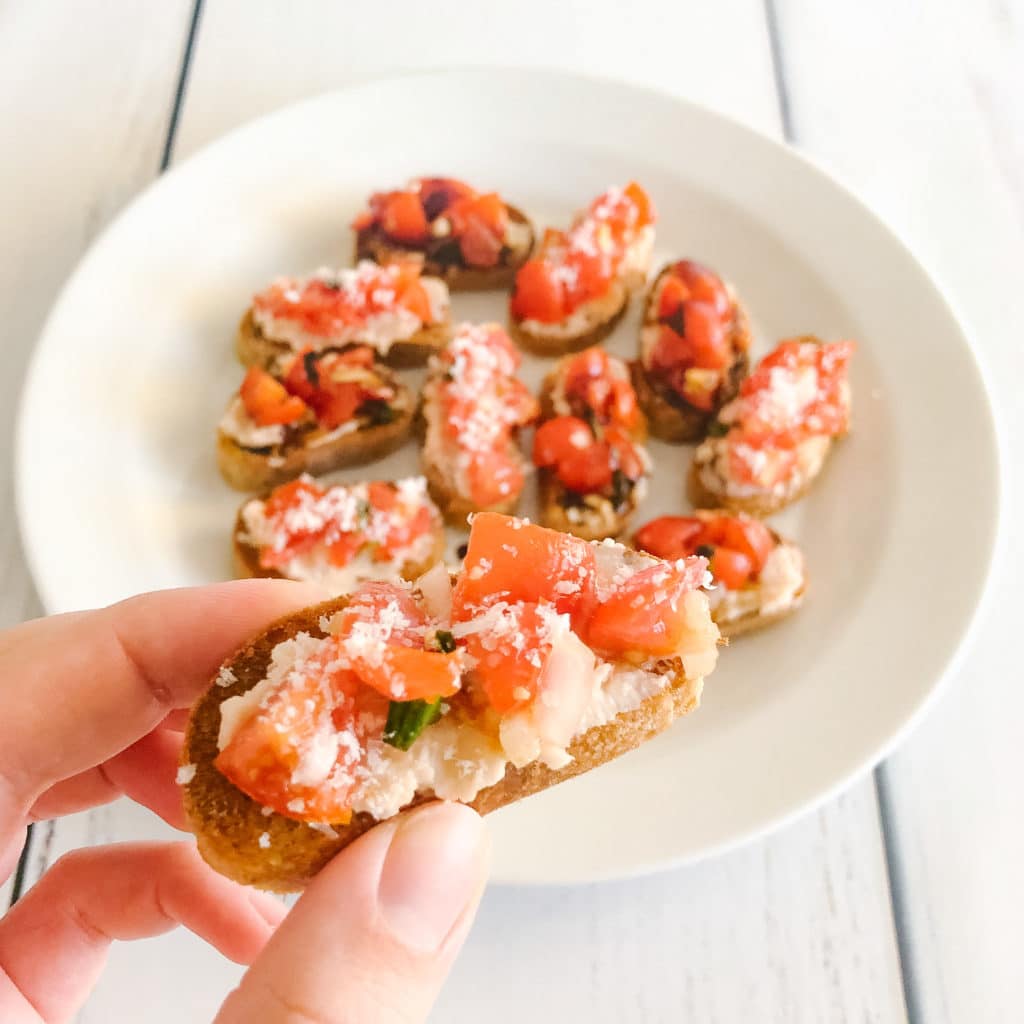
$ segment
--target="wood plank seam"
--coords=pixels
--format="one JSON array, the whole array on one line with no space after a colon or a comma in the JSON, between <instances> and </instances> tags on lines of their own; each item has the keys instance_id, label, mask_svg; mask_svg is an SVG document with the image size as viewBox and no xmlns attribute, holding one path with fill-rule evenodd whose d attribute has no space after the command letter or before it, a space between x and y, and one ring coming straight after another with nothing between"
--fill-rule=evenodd
<instances>
[{"instance_id":1,"label":"wood plank seam","mask_svg":"<svg viewBox=\"0 0 1024 1024\"><path fill-rule=\"evenodd\" d=\"M883 850L888 893L897 947L897 953L902 993L908 1024L923 1024L919 984L910 943L909 924L903 883L903 864L896 832L884 763L872 772ZM782 134L787 143L797 143L791 98L787 81L783 48L775 0L764 0L766 25L769 43L773 76L777 97Z\"/></svg>"},{"instance_id":2,"label":"wood plank seam","mask_svg":"<svg viewBox=\"0 0 1024 1024\"><path fill-rule=\"evenodd\" d=\"M193 55L197 40L204 0L194 0L193 7L185 40L161 158L156 172L157 176L166 171L173 157L173 148ZM35 825L30 824L26 831L26 837L15 872L8 909L18 901L23 893L28 866L32 853ZM49 867L47 854L50 843L46 842L40 854L44 871ZM49 822L47 838L52 837L54 822Z\"/></svg>"}]
</instances>

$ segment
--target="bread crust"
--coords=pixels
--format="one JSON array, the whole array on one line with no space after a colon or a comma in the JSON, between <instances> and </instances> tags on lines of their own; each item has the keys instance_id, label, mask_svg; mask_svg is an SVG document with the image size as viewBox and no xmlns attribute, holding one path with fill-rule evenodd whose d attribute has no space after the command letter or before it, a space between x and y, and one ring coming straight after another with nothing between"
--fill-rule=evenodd
<instances>
[{"instance_id":1,"label":"bread crust","mask_svg":"<svg viewBox=\"0 0 1024 1024\"><path fill-rule=\"evenodd\" d=\"M259 549L245 541L245 527L242 513L249 500L241 504L236 515L232 536L232 548L234 572L236 578L265 578L286 579L291 578L275 569L262 566L259 560ZM430 554L424 560L404 562L398 569L398 575L407 580L415 581L435 564L443 560L445 551L446 539L443 524L438 520L433 531L434 542Z\"/></svg>"},{"instance_id":2,"label":"bread crust","mask_svg":"<svg viewBox=\"0 0 1024 1024\"><path fill-rule=\"evenodd\" d=\"M628 309L632 291L620 280L613 280L606 298L601 301L598 313L586 329L575 335L565 335L554 331L525 329L523 322L511 315L509 321L510 334L519 345L536 355L545 356L557 356L576 352L601 342L613 331Z\"/></svg>"},{"instance_id":3,"label":"bread crust","mask_svg":"<svg viewBox=\"0 0 1024 1024\"><path fill-rule=\"evenodd\" d=\"M280 373L283 364L296 355L296 351L287 343L267 338L256 324L251 306L241 318L236 337L236 355L244 367L257 366L272 373ZM377 354L380 361L394 368L406 368L424 365L431 355L443 348L451 337L452 327L449 321L423 327L409 339L394 342L385 354Z\"/></svg>"},{"instance_id":4,"label":"bread crust","mask_svg":"<svg viewBox=\"0 0 1024 1024\"><path fill-rule=\"evenodd\" d=\"M562 499L571 492L560 483L555 472L546 468L537 468L537 475L541 526L572 534L584 540L600 540L606 538L617 538L628 529L637 509L637 504L632 496L625 511L618 511L611 508L611 503L606 498L607 514L603 519L597 512L581 513L581 521L575 522L569 517L568 508L577 506L567 506Z\"/></svg>"},{"instance_id":5,"label":"bread crust","mask_svg":"<svg viewBox=\"0 0 1024 1024\"><path fill-rule=\"evenodd\" d=\"M217 435L217 461L222 477L233 488L243 491L267 491L304 473L316 476L344 467L360 465L380 459L403 445L412 432L414 409L405 387L400 385L404 401L394 422L375 426L367 426L320 445L301 444L280 448L276 446L267 452L245 448L221 429Z\"/></svg>"},{"instance_id":6,"label":"bread crust","mask_svg":"<svg viewBox=\"0 0 1024 1024\"><path fill-rule=\"evenodd\" d=\"M535 233L532 223L523 211L506 203L510 220L524 226L528 231L526 244L509 251L507 258L492 268L476 268L454 263L440 263L426 256L421 248L404 246L387 237L376 224L355 233L355 260L368 259L381 264L414 261L422 265L424 274L444 280L451 291L477 291L502 289L511 287L518 269L531 255L535 242Z\"/></svg>"},{"instance_id":7,"label":"bread crust","mask_svg":"<svg viewBox=\"0 0 1024 1024\"><path fill-rule=\"evenodd\" d=\"M719 410L736 396L743 378L747 376L750 368L749 355L752 333L748 315L739 300L734 297L734 315L731 340L736 353L711 411L698 409L679 397L670 398L666 390L659 387L642 364L642 341L640 356L631 365L631 374L640 405L648 416L652 436L671 443L688 443L700 440L705 435L709 422L716 417ZM671 271L673 263L668 263L658 272L647 293L641 331L658 322L654 303L662 278Z\"/></svg>"},{"instance_id":8,"label":"bread crust","mask_svg":"<svg viewBox=\"0 0 1024 1024\"><path fill-rule=\"evenodd\" d=\"M265 815L262 808L228 781L214 766L222 700L248 691L265 676L273 647L302 630L320 638L320 620L346 606L347 598L339 598L284 617L239 649L225 664L234 674L235 681L226 687L213 684L192 707L180 763L195 768L192 778L183 788L184 808L202 856L215 870L239 882L278 892L300 891L336 853L378 823L370 814L356 814L349 825L337 827L333 836L275 813ZM555 771L536 762L519 770L509 765L501 782L481 791L469 806L485 814L603 764L647 740L699 705L701 682L687 679L677 658L657 663L656 669L672 677L667 687L632 711L620 714L611 722L579 735L568 748L573 760L563 768ZM417 796L409 806L431 801L430 793Z\"/></svg>"}]
</instances>

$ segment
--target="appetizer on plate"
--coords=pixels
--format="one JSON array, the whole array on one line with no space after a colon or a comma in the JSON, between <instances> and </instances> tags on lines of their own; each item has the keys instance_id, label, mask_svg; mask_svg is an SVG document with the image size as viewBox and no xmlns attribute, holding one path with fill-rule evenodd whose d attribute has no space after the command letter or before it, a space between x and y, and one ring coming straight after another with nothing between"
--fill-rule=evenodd
<instances>
[{"instance_id":1,"label":"appetizer on plate","mask_svg":"<svg viewBox=\"0 0 1024 1024\"><path fill-rule=\"evenodd\" d=\"M280 278L255 296L240 324L236 344L237 356L245 366L255 365L276 372L299 351L323 351L355 344L366 344L392 366L422 366L432 353L443 347L450 334L449 294L445 282L422 274L419 264L393 264L384 268L366 260L352 269L333 270L324 267L308 278Z\"/></svg>"},{"instance_id":2,"label":"appetizer on plate","mask_svg":"<svg viewBox=\"0 0 1024 1024\"><path fill-rule=\"evenodd\" d=\"M411 433L415 410L412 396L390 371L375 362L373 350L365 346L354 346L341 351L304 350L292 358L281 378L258 367L250 367L237 394L233 397L219 425L217 441L218 464L225 482L239 490L263 491L306 473L317 475L341 467L365 463L381 457L399 447Z\"/></svg>"},{"instance_id":3,"label":"appetizer on plate","mask_svg":"<svg viewBox=\"0 0 1024 1024\"><path fill-rule=\"evenodd\" d=\"M480 193L464 182L449 178L422 178L411 181L405 189L372 194L367 209L358 215L352 225L356 233L356 259L372 259L381 264L412 259L421 263L425 273L444 279L453 290L475 290L508 287L518 268L529 257L534 245L533 227L524 212L505 202L496 192Z\"/></svg>"},{"instance_id":4,"label":"appetizer on plate","mask_svg":"<svg viewBox=\"0 0 1024 1024\"><path fill-rule=\"evenodd\" d=\"M635 181L624 188L612 187L590 204L568 231L546 230L538 254L523 265L517 274L510 305L510 319L514 337L527 349L542 355L556 355L579 350L602 340L614 327L626 310L631 293L644 285L649 267L654 239L655 211L645 191Z\"/></svg>"},{"instance_id":5,"label":"appetizer on plate","mask_svg":"<svg viewBox=\"0 0 1024 1024\"><path fill-rule=\"evenodd\" d=\"M642 443L646 435L646 425L624 362L596 347L562 359L545 380L540 400L543 419L534 436L533 461L537 468L542 524L589 540L618 536L626 527L645 492L651 462Z\"/></svg>"},{"instance_id":6,"label":"appetizer on plate","mask_svg":"<svg viewBox=\"0 0 1024 1024\"><path fill-rule=\"evenodd\" d=\"M702 557L667 563L608 541L596 544L503 516L485 513L475 517L463 572L453 581L439 565L417 584L366 583L350 595L279 620L230 659L192 710L182 755L185 807L202 856L217 870L241 882L279 891L300 889L335 853L359 835L408 806L436 798L462 801L485 813L594 767L638 745L698 705L704 678L716 665L718 636L702 589L708 574Z\"/></svg>"},{"instance_id":7,"label":"appetizer on plate","mask_svg":"<svg viewBox=\"0 0 1024 1024\"><path fill-rule=\"evenodd\" d=\"M635 546L658 557L673 560L696 554L707 558L714 585L709 594L712 619L726 638L766 626L787 616L799 607L804 597L807 581L802 553L796 545L784 539L758 519L715 510L697 510L693 516L663 516L650 521L637 531L634 538Z\"/></svg>"},{"instance_id":8,"label":"appetizer on plate","mask_svg":"<svg viewBox=\"0 0 1024 1024\"><path fill-rule=\"evenodd\" d=\"M240 507L232 536L236 575L243 577L272 577L315 581L331 588L338 594L350 592L358 582L369 579L415 579L443 558L445 539L442 516L427 494L425 478L417 477L399 480L327 485L305 476L274 489L267 497L250 499Z\"/></svg>"},{"instance_id":9,"label":"appetizer on plate","mask_svg":"<svg viewBox=\"0 0 1024 1024\"><path fill-rule=\"evenodd\" d=\"M845 435L849 427L851 406L848 366L856 345L849 341L824 343L811 335L784 341L763 359L753 374L742 382L739 396L725 406L709 427L709 435L696 450L689 477L690 496L695 506L766 516L803 497L819 474L836 438Z\"/></svg>"},{"instance_id":10,"label":"appetizer on plate","mask_svg":"<svg viewBox=\"0 0 1024 1024\"><path fill-rule=\"evenodd\" d=\"M708 423L725 403L735 397L741 380L747 374L750 339L749 321L732 288L712 271L693 261L683 260L665 266L652 284L648 295L640 337L639 359L633 366L634 383L642 406L649 419L651 432L658 438L672 442L696 441L703 437Z\"/></svg>"},{"instance_id":11,"label":"appetizer on plate","mask_svg":"<svg viewBox=\"0 0 1024 1024\"><path fill-rule=\"evenodd\" d=\"M464 526L468 515L485 510L510 512L516 508L524 483L526 466L516 438L519 430L537 418L537 402L516 375L522 357L499 324L462 324L446 349L432 360L430 373L423 390L422 413L425 431L422 461L430 492L450 523Z\"/></svg>"}]
</instances>

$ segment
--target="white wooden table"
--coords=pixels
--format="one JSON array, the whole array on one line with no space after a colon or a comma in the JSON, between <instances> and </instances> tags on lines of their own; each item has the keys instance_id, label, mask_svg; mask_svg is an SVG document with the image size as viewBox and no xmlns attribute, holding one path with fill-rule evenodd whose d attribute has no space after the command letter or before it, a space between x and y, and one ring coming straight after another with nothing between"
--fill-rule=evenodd
<instances>
[{"instance_id":1,"label":"white wooden table","mask_svg":"<svg viewBox=\"0 0 1024 1024\"><path fill-rule=\"evenodd\" d=\"M646 83L705 103L797 145L858 191L910 242L972 328L1001 410L1007 478L1020 485L1024 443L1024 3L1020 0L828 3L811 0L632 0L540 0L275 3L271 0L0 0L0 302L6 370L0 377L0 627L40 612L20 551L12 501L11 437L21 377L48 306L84 248L121 205L163 169L242 121L301 97L390 70L475 63L567 67ZM1007 538L972 653L928 719L894 757L838 799L769 839L706 864L641 881L569 890L494 889L435 1013L437 1021L555 1021L632 1022L1009 1021L1022 1019L1018 989L1024 904L1024 679L1011 647L1024 614L1024 549L1017 537ZM108 972L80 1020L164 1022L208 1019L238 971L183 933L115 949ZM37 828L20 880L27 886L65 849L86 842L161 833L147 812L119 805Z\"/></svg>"}]
</instances>

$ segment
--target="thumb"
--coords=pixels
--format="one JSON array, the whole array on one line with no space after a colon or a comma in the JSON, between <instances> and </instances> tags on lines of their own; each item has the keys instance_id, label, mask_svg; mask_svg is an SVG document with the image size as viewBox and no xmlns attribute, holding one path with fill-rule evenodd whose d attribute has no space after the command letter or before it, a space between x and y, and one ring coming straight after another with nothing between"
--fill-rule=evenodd
<instances>
[{"instance_id":1,"label":"thumb","mask_svg":"<svg viewBox=\"0 0 1024 1024\"><path fill-rule=\"evenodd\" d=\"M434 803L376 827L344 850L321 871L220 1010L215 1024L264 1024L300 1020L329 1024L417 1024L424 1021L472 923L485 881L490 842L480 816L460 803Z\"/></svg>"}]
</instances>

